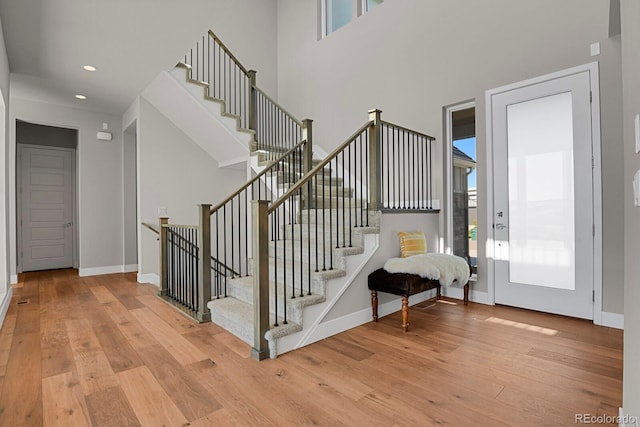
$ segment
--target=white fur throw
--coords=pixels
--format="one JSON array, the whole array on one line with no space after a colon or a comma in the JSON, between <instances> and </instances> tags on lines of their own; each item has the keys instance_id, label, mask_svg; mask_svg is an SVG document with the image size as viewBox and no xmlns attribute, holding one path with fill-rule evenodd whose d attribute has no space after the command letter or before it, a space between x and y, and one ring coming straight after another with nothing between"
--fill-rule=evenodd
<instances>
[{"instance_id":1,"label":"white fur throw","mask_svg":"<svg viewBox=\"0 0 640 427\"><path fill-rule=\"evenodd\" d=\"M467 263L463 258L453 255L434 253L416 255L405 258L392 258L387 261L383 268L390 273L401 273L416 274L424 278L434 280L438 280L442 286L451 286L454 281L457 281L457 286L463 286L468 282L469 276L469 268Z\"/></svg>"}]
</instances>

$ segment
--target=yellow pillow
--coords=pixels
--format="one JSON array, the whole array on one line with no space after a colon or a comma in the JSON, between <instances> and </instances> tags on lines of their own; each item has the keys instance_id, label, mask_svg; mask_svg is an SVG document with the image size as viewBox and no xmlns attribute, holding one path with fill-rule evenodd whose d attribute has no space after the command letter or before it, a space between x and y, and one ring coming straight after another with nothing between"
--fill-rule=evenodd
<instances>
[{"instance_id":1,"label":"yellow pillow","mask_svg":"<svg viewBox=\"0 0 640 427\"><path fill-rule=\"evenodd\" d=\"M408 257L413 255L424 254L427 252L427 248L425 234L421 231L416 232L397 232L400 239L400 250L402 258Z\"/></svg>"}]
</instances>

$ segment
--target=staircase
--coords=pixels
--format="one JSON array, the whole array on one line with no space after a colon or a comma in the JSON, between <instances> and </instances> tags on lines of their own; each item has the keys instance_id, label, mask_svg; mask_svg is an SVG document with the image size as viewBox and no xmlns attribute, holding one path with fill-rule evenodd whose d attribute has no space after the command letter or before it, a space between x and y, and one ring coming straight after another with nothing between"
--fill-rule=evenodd
<instances>
[{"instance_id":1,"label":"staircase","mask_svg":"<svg viewBox=\"0 0 640 427\"><path fill-rule=\"evenodd\" d=\"M324 338L316 329L377 249L381 208L430 211L430 170L432 138L382 121L378 109L369 112L369 121L324 159L313 159L312 120L298 121L255 86L256 73L245 69L215 35L209 31L207 42L198 43L170 75L207 110L220 117L226 131L238 133L237 141L245 141L250 156L251 180L216 206L200 205L200 223L196 226L174 226L165 222L160 226L161 256L161 297L201 321L213 321L252 346L252 356L259 360L286 352Z\"/></svg>"},{"instance_id":2,"label":"staircase","mask_svg":"<svg viewBox=\"0 0 640 427\"><path fill-rule=\"evenodd\" d=\"M339 295L350 282L348 276L348 259L360 255L360 263L369 258L363 254L371 254L377 246L379 212L363 213L362 201L354 199L353 188L343 188L343 179L331 177L331 171L326 167L322 172L325 177L325 186L313 188L308 200L300 201L301 205L318 207L316 209L302 208L283 224L278 227L277 238L270 239L268 246L268 268L273 274L269 281L269 324L274 326L265 334L271 358L298 347L312 331L312 325L320 322L321 318L305 318L305 306L321 305L321 312L326 313L335 303ZM234 277L229 280L227 297L215 299L208 303L212 321L231 332L250 345L254 345L254 275L241 277ZM282 174L278 189L284 193L301 176L297 173L293 175ZM338 202L324 198L323 194L339 195ZM367 215L368 225L361 225L362 215ZM277 308L283 301L288 301L285 310ZM286 336L289 340L283 344L277 345ZM250 270L254 269L252 258ZM367 235L372 235L372 239L367 240Z\"/></svg>"}]
</instances>

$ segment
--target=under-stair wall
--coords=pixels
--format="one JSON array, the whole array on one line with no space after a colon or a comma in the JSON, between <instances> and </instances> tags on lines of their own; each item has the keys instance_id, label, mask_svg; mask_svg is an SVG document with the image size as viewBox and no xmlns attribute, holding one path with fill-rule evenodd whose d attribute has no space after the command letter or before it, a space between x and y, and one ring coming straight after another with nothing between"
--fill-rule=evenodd
<instances>
[{"instance_id":1,"label":"under-stair wall","mask_svg":"<svg viewBox=\"0 0 640 427\"><path fill-rule=\"evenodd\" d=\"M141 98L138 122L138 166L139 170L138 207L141 221L156 224L158 220L158 208L165 208L173 224L197 224L197 204L211 202L222 199L246 181L246 173L244 169L240 170L219 167L216 161L164 115L143 98ZM140 248L139 273L148 278L158 274L158 241L154 234L144 231L141 235Z\"/></svg>"}]
</instances>

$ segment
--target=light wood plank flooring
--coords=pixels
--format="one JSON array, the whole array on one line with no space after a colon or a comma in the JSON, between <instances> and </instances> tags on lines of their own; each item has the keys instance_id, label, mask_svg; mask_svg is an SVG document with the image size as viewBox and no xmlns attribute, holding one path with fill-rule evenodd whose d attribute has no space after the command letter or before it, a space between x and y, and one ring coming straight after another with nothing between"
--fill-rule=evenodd
<instances>
[{"instance_id":1,"label":"light wood plank flooring","mask_svg":"<svg viewBox=\"0 0 640 427\"><path fill-rule=\"evenodd\" d=\"M24 274L14 290L14 297L0 333L0 426L60 425L65 426L227 426L267 425L404 426L452 425L459 426L548 426L575 425L575 414L616 416L621 402L622 378L622 331L594 326L590 322L505 307L471 304L466 307L453 300L425 302L410 309L410 332L402 333L399 312L267 362L250 360L248 346L213 324L197 325L155 297L155 287L136 284L133 273L80 278L74 269Z\"/></svg>"}]
</instances>

